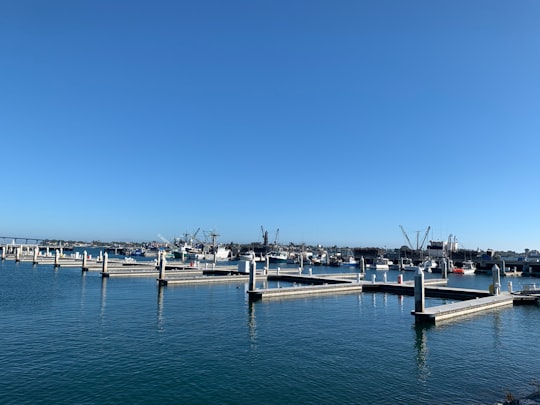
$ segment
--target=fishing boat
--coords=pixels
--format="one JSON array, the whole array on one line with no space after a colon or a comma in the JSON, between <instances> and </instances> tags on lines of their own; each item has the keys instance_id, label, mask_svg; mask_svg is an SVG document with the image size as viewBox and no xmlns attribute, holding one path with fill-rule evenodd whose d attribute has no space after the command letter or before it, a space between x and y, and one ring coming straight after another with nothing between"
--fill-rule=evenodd
<instances>
[{"instance_id":1,"label":"fishing boat","mask_svg":"<svg viewBox=\"0 0 540 405\"><path fill-rule=\"evenodd\" d=\"M210 251L210 252L204 254L204 260L209 261L223 261L228 259L230 254L230 249L226 248L222 246L219 246L214 249L213 247Z\"/></svg>"},{"instance_id":2,"label":"fishing boat","mask_svg":"<svg viewBox=\"0 0 540 405\"><path fill-rule=\"evenodd\" d=\"M286 263L288 258L288 256L287 252L283 251L272 251L267 254L270 263Z\"/></svg>"},{"instance_id":3,"label":"fishing boat","mask_svg":"<svg viewBox=\"0 0 540 405\"><path fill-rule=\"evenodd\" d=\"M358 266L358 263L353 256L349 256L348 258L341 261L340 266L350 267L354 267Z\"/></svg>"},{"instance_id":4,"label":"fishing boat","mask_svg":"<svg viewBox=\"0 0 540 405\"><path fill-rule=\"evenodd\" d=\"M462 265L463 266L454 268L454 273L459 274L467 275L474 274L476 270L476 266L474 262L471 260L465 260L462 264Z\"/></svg>"},{"instance_id":5,"label":"fishing boat","mask_svg":"<svg viewBox=\"0 0 540 405\"><path fill-rule=\"evenodd\" d=\"M393 264L393 262L387 258L380 256L369 266L372 268L378 270L389 270L389 266Z\"/></svg>"}]
</instances>

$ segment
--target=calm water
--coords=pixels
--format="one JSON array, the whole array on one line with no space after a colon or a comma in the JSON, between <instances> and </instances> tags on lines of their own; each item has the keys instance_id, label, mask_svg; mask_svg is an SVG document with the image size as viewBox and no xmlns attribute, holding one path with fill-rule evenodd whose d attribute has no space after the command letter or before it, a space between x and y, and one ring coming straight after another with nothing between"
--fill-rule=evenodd
<instances>
[{"instance_id":1,"label":"calm water","mask_svg":"<svg viewBox=\"0 0 540 405\"><path fill-rule=\"evenodd\" d=\"M414 307L413 297L369 293L264 301L249 304L244 283L157 288L155 279L102 279L98 273L81 274L80 270L6 261L0 263L0 403L94 404L113 403L214 403L233 404L256 403L433 404L491 404L504 398L507 388L515 394L532 392L531 379L539 379L540 348L538 344L540 312L539 307L518 307L499 310L434 327L416 327L410 312ZM492 280L486 276L456 276L450 278L450 285L487 289ZM514 286L536 280L514 278ZM398 272L389 271L388 280L396 280ZM427 300L427 306L439 304L442 300ZM337 270L314 268L314 272Z\"/></svg>"}]
</instances>

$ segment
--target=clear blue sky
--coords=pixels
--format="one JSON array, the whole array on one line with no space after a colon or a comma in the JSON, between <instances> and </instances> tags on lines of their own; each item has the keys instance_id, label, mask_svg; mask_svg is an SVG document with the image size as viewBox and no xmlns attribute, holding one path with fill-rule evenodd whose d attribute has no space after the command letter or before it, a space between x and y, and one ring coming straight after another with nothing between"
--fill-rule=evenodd
<instances>
[{"instance_id":1,"label":"clear blue sky","mask_svg":"<svg viewBox=\"0 0 540 405\"><path fill-rule=\"evenodd\" d=\"M279 241L331 245L398 247L406 243L399 227L401 223L413 239L431 225L430 239L445 239L453 233L465 248L507 250L540 249L540 5L539 1L460 0L438 1L364 0L210 1L77 1L5 0L0 3L0 144L1 162L0 236L95 240L158 240L158 233L169 239L198 229L218 231L221 242L261 241L261 224L273 235L279 227Z\"/></svg>"}]
</instances>

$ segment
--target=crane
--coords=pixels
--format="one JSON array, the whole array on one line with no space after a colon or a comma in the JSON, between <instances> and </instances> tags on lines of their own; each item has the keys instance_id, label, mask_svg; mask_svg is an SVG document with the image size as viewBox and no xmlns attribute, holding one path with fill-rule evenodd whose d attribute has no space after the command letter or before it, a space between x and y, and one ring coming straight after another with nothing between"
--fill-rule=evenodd
<instances>
[{"instance_id":1,"label":"crane","mask_svg":"<svg viewBox=\"0 0 540 405\"><path fill-rule=\"evenodd\" d=\"M417 231L416 249L417 251L422 250L427 237L430 230L430 226L428 226L425 232L423 239L421 243L419 241L419 235L420 231ZM401 224L400 227L408 243L411 250L415 250L413 247L411 242L405 230Z\"/></svg>"},{"instance_id":2,"label":"crane","mask_svg":"<svg viewBox=\"0 0 540 405\"><path fill-rule=\"evenodd\" d=\"M413 249L412 244L405 230L402 225L399 225L403 234L405 237L411 250L414 250L414 247Z\"/></svg>"}]
</instances>

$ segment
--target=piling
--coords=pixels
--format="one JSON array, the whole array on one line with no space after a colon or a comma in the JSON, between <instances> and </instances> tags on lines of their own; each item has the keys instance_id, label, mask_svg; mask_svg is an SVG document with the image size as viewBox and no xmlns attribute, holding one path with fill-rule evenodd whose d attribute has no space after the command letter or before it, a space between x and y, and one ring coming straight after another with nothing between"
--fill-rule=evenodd
<instances>
[{"instance_id":1,"label":"piling","mask_svg":"<svg viewBox=\"0 0 540 405\"><path fill-rule=\"evenodd\" d=\"M424 312L425 302L424 276L424 274L421 268L418 268L415 274L414 279L414 286L415 308L415 312L419 313Z\"/></svg>"},{"instance_id":2,"label":"piling","mask_svg":"<svg viewBox=\"0 0 540 405\"><path fill-rule=\"evenodd\" d=\"M359 266L360 264L360 271L361 273L365 273L365 260L363 256L361 256Z\"/></svg>"},{"instance_id":3,"label":"piling","mask_svg":"<svg viewBox=\"0 0 540 405\"><path fill-rule=\"evenodd\" d=\"M87 261L87 253L86 249L83 253L82 267L82 271L86 271L88 270Z\"/></svg>"},{"instance_id":4,"label":"piling","mask_svg":"<svg viewBox=\"0 0 540 405\"><path fill-rule=\"evenodd\" d=\"M447 259L445 258L444 258L440 261L441 269L442 279L447 279L448 265Z\"/></svg>"},{"instance_id":5,"label":"piling","mask_svg":"<svg viewBox=\"0 0 540 405\"><path fill-rule=\"evenodd\" d=\"M387 283L387 274L388 273L384 272L383 277L383 283L387 284L385 283Z\"/></svg>"},{"instance_id":6,"label":"piling","mask_svg":"<svg viewBox=\"0 0 540 405\"><path fill-rule=\"evenodd\" d=\"M513 286L512 281L509 281L508 284L508 291L511 295L513 291Z\"/></svg>"},{"instance_id":7,"label":"piling","mask_svg":"<svg viewBox=\"0 0 540 405\"><path fill-rule=\"evenodd\" d=\"M57 248L55 251L54 265L55 269L57 267L59 267L59 260L60 254L59 256L59 251Z\"/></svg>"},{"instance_id":8,"label":"piling","mask_svg":"<svg viewBox=\"0 0 540 405\"><path fill-rule=\"evenodd\" d=\"M159 271L159 279L164 280L165 278L166 261L165 254L162 254L160 250L158 253Z\"/></svg>"},{"instance_id":9,"label":"piling","mask_svg":"<svg viewBox=\"0 0 540 405\"><path fill-rule=\"evenodd\" d=\"M375 284L376 280L376 275L374 274L372 274L372 284Z\"/></svg>"},{"instance_id":10,"label":"piling","mask_svg":"<svg viewBox=\"0 0 540 405\"><path fill-rule=\"evenodd\" d=\"M103 277L107 277L109 276L108 269L108 254L106 251L103 255L102 271L102 275Z\"/></svg>"},{"instance_id":11,"label":"piling","mask_svg":"<svg viewBox=\"0 0 540 405\"><path fill-rule=\"evenodd\" d=\"M497 264L494 264L492 268L492 272L493 282L492 287L493 285L493 294L495 295L499 295L500 293L500 270Z\"/></svg>"},{"instance_id":12,"label":"piling","mask_svg":"<svg viewBox=\"0 0 540 405\"><path fill-rule=\"evenodd\" d=\"M252 262L251 266L250 264L249 281L249 286L248 290L250 291L254 291L256 287L256 269L255 262ZM279 271L279 266L278 268L278 273Z\"/></svg>"},{"instance_id":13,"label":"piling","mask_svg":"<svg viewBox=\"0 0 540 405\"><path fill-rule=\"evenodd\" d=\"M15 249L15 260L16 262L20 262L20 249L21 248L17 247Z\"/></svg>"},{"instance_id":14,"label":"piling","mask_svg":"<svg viewBox=\"0 0 540 405\"><path fill-rule=\"evenodd\" d=\"M38 262L38 257L39 247L37 246L34 247L33 256L33 264L37 264Z\"/></svg>"},{"instance_id":15,"label":"piling","mask_svg":"<svg viewBox=\"0 0 540 405\"><path fill-rule=\"evenodd\" d=\"M5 260L6 256L6 247L4 246L2 246L2 252L1 259L2 261Z\"/></svg>"}]
</instances>

